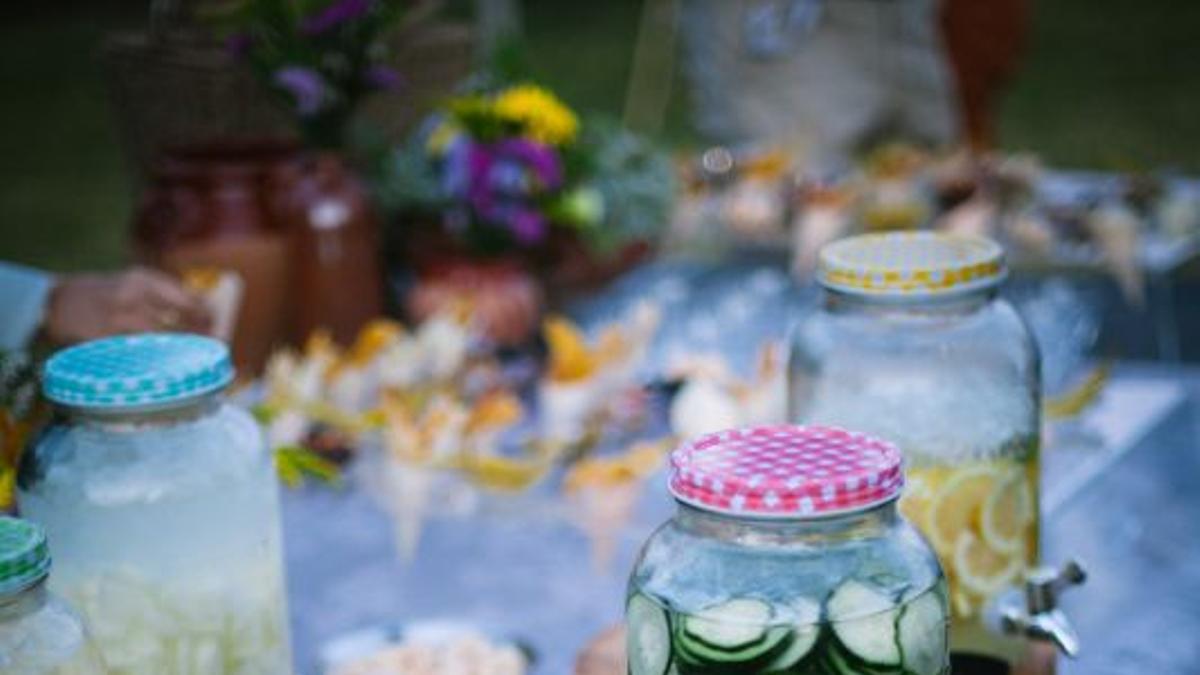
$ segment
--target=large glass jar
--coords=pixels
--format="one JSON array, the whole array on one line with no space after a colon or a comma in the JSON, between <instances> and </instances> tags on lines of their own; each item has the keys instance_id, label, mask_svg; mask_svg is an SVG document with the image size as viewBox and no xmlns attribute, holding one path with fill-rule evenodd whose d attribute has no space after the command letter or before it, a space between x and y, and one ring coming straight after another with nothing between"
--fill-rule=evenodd
<instances>
[{"instance_id":1,"label":"large glass jar","mask_svg":"<svg viewBox=\"0 0 1200 675\"><path fill-rule=\"evenodd\" d=\"M93 341L58 353L46 363L45 395L59 407L56 421L26 456L19 478L19 503L24 515L43 526L54 543L57 565L52 587L85 614L110 671L119 675L181 675L187 673L285 675L291 672L284 589L278 492L272 461L257 424L246 412L227 403L220 395L234 376L225 345L210 339L184 335L149 334Z\"/></svg>"},{"instance_id":2,"label":"large glass jar","mask_svg":"<svg viewBox=\"0 0 1200 675\"><path fill-rule=\"evenodd\" d=\"M918 533L897 514L896 504L903 482L899 452L891 445L862 435L833 428L774 426L719 432L683 445L672 454L670 489L679 504L676 516L653 534L643 549L631 578L627 603L627 650L631 675L710 673L782 674L787 673L909 673L913 675L949 674L947 601L944 580L936 558Z\"/></svg>"},{"instance_id":3,"label":"large glass jar","mask_svg":"<svg viewBox=\"0 0 1200 675\"><path fill-rule=\"evenodd\" d=\"M985 632L981 616L989 600L1021 579L1038 558L1039 359L1032 337L1016 311L996 294L1005 273L1001 247L985 239L925 233L856 236L829 245L821 252L817 276L825 291L822 307L795 327L790 348L789 400L791 422L833 424L862 430L897 444L906 460L907 486L900 510L923 531L939 555L949 581L953 651L993 656L1015 663L1020 657L1022 643Z\"/></svg>"},{"instance_id":4,"label":"large glass jar","mask_svg":"<svg viewBox=\"0 0 1200 675\"><path fill-rule=\"evenodd\" d=\"M0 516L0 673L7 675L102 675L106 672L81 620L65 603L47 592L45 582L51 566L44 531L32 523Z\"/></svg>"}]
</instances>

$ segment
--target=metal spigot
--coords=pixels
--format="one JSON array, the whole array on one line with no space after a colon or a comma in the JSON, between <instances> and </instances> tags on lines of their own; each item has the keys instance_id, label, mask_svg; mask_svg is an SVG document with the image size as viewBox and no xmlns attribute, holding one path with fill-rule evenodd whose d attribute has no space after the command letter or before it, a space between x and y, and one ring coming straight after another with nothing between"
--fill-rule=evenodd
<instances>
[{"instance_id":1,"label":"metal spigot","mask_svg":"<svg viewBox=\"0 0 1200 675\"><path fill-rule=\"evenodd\" d=\"M1068 561L1059 571L1049 567L1038 568L1028 573L1024 587L1024 604L1013 598L999 605L999 624L1002 631L1008 634L1053 642L1061 652L1074 658L1080 650L1079 637L1066 616L1058 607L1060 595L1069 588L1083 584L1086 579L1086 572L1078 562Z\"/></svg>"}]
</instances>

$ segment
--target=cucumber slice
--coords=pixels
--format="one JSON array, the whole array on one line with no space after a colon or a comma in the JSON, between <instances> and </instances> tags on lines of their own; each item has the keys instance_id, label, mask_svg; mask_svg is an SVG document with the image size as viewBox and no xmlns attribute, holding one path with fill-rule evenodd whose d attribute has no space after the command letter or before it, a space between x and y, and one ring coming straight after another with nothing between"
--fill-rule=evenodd
<instances>
[{"instance_id":1,"label":"cucumber slice","mask_svg":"<svg viewBox=\"0 0 1200 675\"><path fill-rule=\"evenodd\" d=\"M827 643L827 647L818 659L815 674L824 675L908 675L898 666L883 667L867 664L849 654L840 644L832 640Z\"/></svg>"},{"instance_id":2,"label":"cucumber slice","mask_svg":"<svg viewBox=\"0 0 1200 675\"><path fill-rule=\"evenodd\" d=\"M821 633L820 627L821 609L817 602L804 598L797 598L792 604L794 619L793 633L790 645L765 667L764 675L790 673L813 652Z\"/></svg>"},{"instance_id":3,"label":"cucumber slice","mask_svg":"<svg viewBox=\"0 0 1200 675\"><path fill-rule=\"evenodd\" d=\"M770 624L773 612L771 606L760 600L749 598L737 598L701 610L683 620L684 633L714 648L733 651L753 644L763 640Z\"/></svg>"},{"instance_id":4,"label":"cucumber slice","mask_svg":"<svg viewBox=\"0 0 1200 675\"><path fill-rule=\"evenodd\" d=\"M793 633L792 626L773 624L774 612L770 604L757 599L737 598L701 610L678 621L675 631L676 662L682 675L714 675L734 673L757 673L761 667L770 662L789 647Z\"/></svg>"},{"instance_id":5,"label":"cucumber slice","mask_svg":"<svg viewBox=\"0 0 1200 675\"><path fill-rule=\"evenodd\" d=\"M668 672L671 659L671 630L669 617L666 611L653 601L642 594L636 593L630 597L627 606L628 651L630 675L663 675Z\"/></svg>"},{"instance_id":6,"label":"cucumber slice","mask_svg":"<svg viewBox=\"0 0 1200 675\"><path fill-rule=\"evenodd\" d=\"M771 661L789 647L792 629L786 626L776 626L765 631L761 639L732 649L713 646L684 632L677 635L677 644L679 651L682 672L695 671L688 665L693 665L714 668L721 672L745 672L752 669L757 672L757 668Z\"/></svg>"},{"instance_id":7,"label":"cucumber slice","mask_svg":"<svg viewBox=\"0 0 1200 675\"><path fill-rule=\"evenodd\" d=\"M933 592L926 592L912 601L903 608L898 623L899 644L905 668L915 675L941 675L946 668L948 621L947 612L940 594Z\"/></svg>"},{"instance_id":8,"label":"cucumber slice","mask_svg":"<svg viewBox=\"0 0 1200 675\"><path fill-rule=\"evenodd\" d=\"M900 609L889 595L876 588L855 580L845 582L833 592L827 602L827 617L839 642L852 656L868 665L886 667L897 666L902 662L896 629Z\"/></svg>"},{"instance_id":9,"label":"cucumber slice","mask_svg":"<svg viewBox=\"0 0 1200 675\"><path fill-rule=\"evenodd\" d=\"M800 664L812 653L815 640L808 642L794 637L788 647L763 668L763 675L789 675L797 671Z\"/></svg>"}]
</instances>

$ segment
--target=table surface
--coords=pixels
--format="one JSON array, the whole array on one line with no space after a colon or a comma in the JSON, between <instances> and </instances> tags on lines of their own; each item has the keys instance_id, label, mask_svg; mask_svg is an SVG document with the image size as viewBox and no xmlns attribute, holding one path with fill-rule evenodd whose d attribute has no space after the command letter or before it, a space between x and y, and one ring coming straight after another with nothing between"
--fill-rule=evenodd
<instances>
[{"instance_id":1,"label":"table surface","mask_svg":"<svg viewBox=\"0 0 1200 675\"><path fill-rule=\"evenodd\" d=\"M291 618L298 673L316 673L321 646L355 629L435 618L464 619L495 633L529 641L539 656L535 675L565 675L586 639L620 618L625 578L640 542L670 513L671 503L657 482L649 483L632 523L621 536L614 561L603 570L593 565L587 538L572 524L550 489L520 497L488 498L452 509L474 515L440 517L427 524L414 559L402 562L393 543L391 519L361 490L312 487L287 493L284 499ZM1165 408L1143 428L1126 430L1126 447L1094 459L1082 480L1058 496L1045 524L1045 559L1052 562L1074 556L1086 562L1091 574L1087 587L1066 597L1065 606L1082 636L1085 651L1077 661L1063 665L1066 674L1200 673L1200 512L1200 456L1195 419L1200 369L1128 364L1117 367L1112 387L1129 382L1172 384L1184 388L1183 404Z\"/></svg>"}]
</instances>

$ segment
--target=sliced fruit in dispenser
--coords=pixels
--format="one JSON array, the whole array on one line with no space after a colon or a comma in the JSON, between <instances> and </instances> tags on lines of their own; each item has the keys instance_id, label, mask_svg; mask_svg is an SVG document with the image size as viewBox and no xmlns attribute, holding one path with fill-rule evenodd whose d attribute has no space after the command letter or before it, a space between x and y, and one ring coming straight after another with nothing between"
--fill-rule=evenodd
<instances>
[{"instance_id":1,"label":"sliced fruit in dispenser","mask_svg":"<svg viewBox=\"0 0 1200 675\"><path fill-rule=\"evenodd\" d=\"M1010 554L1023 553L1026 544L1028 528L1036 519L1036 507L1029 479L1024 471L1017 470L1004 477L983 503L981 517L982 533L988 546L997 551Z\"/></svg>"},{"instance_id":2,"label":"sliced fruit in dispenser","mask_svg":"<svg viewBox=\"0 0 1200 675\"><path fill-rule=\"evenodd\" d=\"M994 595L1016 580L1021 571L1025 566L1024 554L1021 550L1015 555L997 552L981 539L969 531L960 535L953 558L953 566L956 572L956 578L965 588L977 594L987 597Z\"/></svg>"}]
</instances>

